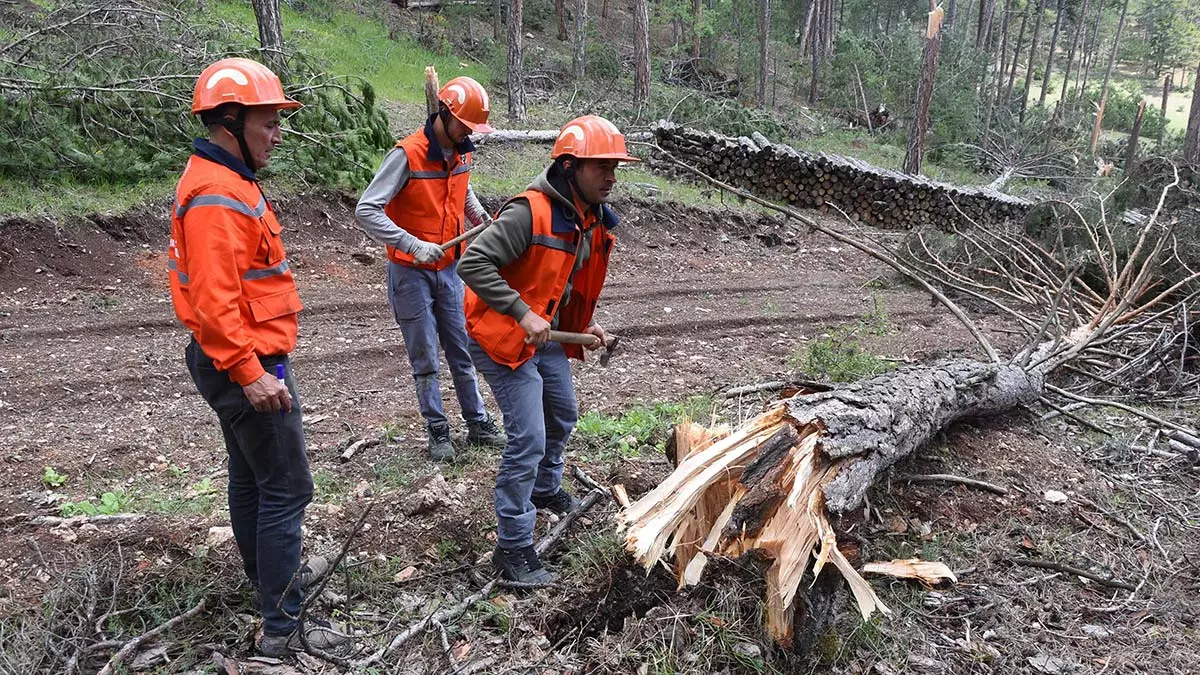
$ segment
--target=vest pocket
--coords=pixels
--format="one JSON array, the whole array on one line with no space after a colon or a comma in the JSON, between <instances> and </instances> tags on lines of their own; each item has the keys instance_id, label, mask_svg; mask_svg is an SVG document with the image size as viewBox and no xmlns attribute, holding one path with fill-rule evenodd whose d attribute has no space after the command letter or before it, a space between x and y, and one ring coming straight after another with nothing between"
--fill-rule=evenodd
<instances>
[{"instance_id":1,"label":"vest pocket","mask_svg":"<svg viewBox=\"0 0 1200 675\"><path fill-rule=\"evenodd\" d=\"M249 306L251 314L256 322L261 323L283 316L299 312L303 307L297 290L293 287L285 290L249 300Z\"/></svg>"}]
</instances>

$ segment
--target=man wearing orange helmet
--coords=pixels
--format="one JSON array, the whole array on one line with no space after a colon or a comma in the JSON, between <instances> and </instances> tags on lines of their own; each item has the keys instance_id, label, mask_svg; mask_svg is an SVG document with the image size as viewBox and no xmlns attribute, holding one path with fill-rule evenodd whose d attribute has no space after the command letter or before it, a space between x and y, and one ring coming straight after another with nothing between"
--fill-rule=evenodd
<instances>
[{"instance_id":1,"label":"man wearing orange helmet","mask_svg":"<svg viewBox=\"0 0 1200 675\"><path fill-rule=\"evenodd\" d=\"M615 214L605 205L616 182L615 170L620 162L639 161L627 153L624 136L606 119L591 114L571 121L561 129L551 155L554 163L527 188L503 206L495 222L469 246L458 266L466 285L465 310L470 352L476 366L488 382L502 411L507 440L497 475L494 496L498 527L493 563L504 579L525 584L547 584L557 578L542 567L532 541L537 508L565 514L578 503L561 485L562 453L579 415L568 358L583 359L582 347L547 342L551 328L596 335L596 348L604 342L605 332L593 319L614 239L610 231L619 222Z\"/></svg>"},{"instance_id":2,"label":"man wearing orange helmet","mask_svg":"<svg viewBox=\"0 0 1200 675\"><path fill-rule=\"evenodd\" d=\"M285 96L279 78L265 66L246 58L220 59L203 71L195 85L192 110L208 128L208 139L198 139L177 187L172 212L168 263L171 294L176 315L193 336L186 349L186 363L199 392L218 416L228 455L228 499L232 529L264 621L260 651L272 657L286 656L301 648L300 630L309 644L329 650L349 640L319 620L296 625L304 588L329 566L322 558L301 562L301 522L313 491L302 426L301 409L289 357L295 347L301 303L281 238L281 226L254 173L267 165L273 149L281 143L280 110L299 108L301 104Z\"/></svg>"},{"instance_id":3,"label":"man wearing orange helmet","mask_svg":"<svg viewBox=\"0 0 1200 675\"><path fill-rule=\"evenodd\" d=\"M389 303L402 332L415 383L419 409L426 423L429 455L436 461L453 461L454 452L438 379L438 344L443 348L471 443L495 445L503 444L503 434L485 409L467 347L462 305L463 287L455 268L466 243L461 243L444 252L441 245L464 232L464 216L475 226L491 220L468 184L474 147L468 134L494 131L487 123L490 107L488 94L475 79L463 76L452 79L438 92L439 111L429 117L425 126L400 141L385 158L377 174L357 203L356 220L369 237L387 246Z\"/></svg>"}]
</instances>

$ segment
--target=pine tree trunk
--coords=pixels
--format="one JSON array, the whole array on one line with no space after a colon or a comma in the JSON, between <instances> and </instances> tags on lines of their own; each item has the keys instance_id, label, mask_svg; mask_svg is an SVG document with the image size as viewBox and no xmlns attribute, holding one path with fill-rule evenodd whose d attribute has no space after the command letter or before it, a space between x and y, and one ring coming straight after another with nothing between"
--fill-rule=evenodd
<instances>
[{"instance_id":1,"label":"pine tree trunk","mask_svg":"<svg viewBox=\"0 0 1200 675\"><path fill-rule=\"evenodd\" d=\"M573 50L572 59L574 79L581 80L586 76L586 53L588 0L575 0L575 9L573 26L574 30L572 46Z\"/></svg>"},{"instance_id":2,"label":"pine tree trunk","mask_svg":"<svg viewBox=\"0 0 1200 675\"><path fill-rule=\"evenodd\" d=\"M1157 146L1160 152L1163 144L1164 134L1166 124L1166 118L1169 96L1171 88L1173 72L1169 70L1164 79L1161 106L1159 131L1157 139Z\"/></svg>"},{"instance_id":3,"label":"pine tree trunk","mask_svg":"<svg viewBox=\"0 0 1200 675\"><path fill-rule=\"evenodd\" d=\"M1046 0L1037 0L1037 6L1026 71L1024 90L1019 109L1019 124L1024 123L1034 77L1034 65L1037 51L1041 25L1044 14L1044 7Z\"/></svg>"},{"instance_id":4,"label":"pine tree trunk","mask_svg":"<svg viewBox=\"0 0 1200 675\"><path fill-rule=\"evenodd\" d=\"M279 0L251 0L255 14L259 32L262 59L269 67L277 73L282 73L285 68L285 62L283 48L282 21L280 11Z\"/></svg>"},{"instance_id":5,"label":"pine tree trunk","mask_svg":"<svg viewBox=\"0 0 1200 675\"><path fill-rule=\"evenodd\" d=\"M822 32L820 28L822 24L822 14L824 10L824 0L813 0L813 4L816 8L814 12L812 34L810 40L811 62L810 85L808 99L809 105L815 105L818 98L818 86L823 50L821 44Z\"/></svg>"},{"instance_id":6,"label":"pine tree trunk","mask_svg":"<svg viewBox=\"0 0 1200 675\"><path fill-rule=\"evenodd\" d=\"M1074 59L1077 50L1086 31L1085 19L1090 5L1090 0L1083 0L1083 4L1078 18L1074 26L1074 32L1068 52L1064 73L1060 99L1056 117L1060 116L1060 111L1069 104L1070 77Z\"/></svg>"},{"instance_id":7,"label":"pine tree trunk","mask_svg":"<svg viewBox=\"0 0 1200 675\"><path fill-rule=\"evenodd\" d=\"M510 0L508 22L508 79L509 101L508 109L510 121L514 123L524 123L527 115L525 102L523 50L523 0Z\"/></svg>"},{"instance_id":8,"label":"pine tree trunk","mask_svg":"<svg viewBox=\"0 0 1200 675\"><path fill-rule=\"evenodd\" d=\"M1086 97L1086 89L1091 70L1094 66L1095 59L1099 46L1099 35L1104 16L1103 12L1105 0L1099 0L1092 35L1085 50L1084 57L1081 82L1077 84L1076 105Z\"/></svg>"},{"instance_id":9,"label":"pine tree trunk","mask_svg":"<svg viewBox=\"0 0 1200 675\"><path fill-rule=\"evenodd\" d=\"M1029 14L1028 7L1026 7L1026 11L1022 12L1022 17L1017 39L1013 52L1012 59L1009 69L1009 74L1003 99L1006 105L1011 105L1013 88L1015 83L1015 76L1025 36Z\"/></svg>"},{"instance_id":10,"label":"pine tree trunk","mask_svg":"<svg viewBox=\"0 0 1200 675\"><path fill-rule=\"evenodd\" d=\"M701 38L702 16L702 4L701 0L692 0L692 12L693 16L692 29L692 38L691 57L694 59L700 59L701 55Z\"/></svg>"},{"instance_id":11,"label":"pine tree trunk","mask_svg":"<svg viewBox=\"0 0 1200 675\"><path fill-rule=\"evenodd\" d=\"M503 32L502 29L502 9L501 0L493 0L493 38L496 43L499 43L502 39Z\"/></svg>"},{"instance_id":12,"label":"pine tree trunk","mask_svg":"<svg viewBox=\"0 0 1200 675\"><path fill-rule=\"evenodd\" d=\"M560 41L566 41L568 37L566 25L566 17L565 0L554 0L557 25L557 39Z\"/></svg>"},{"instance_id":13,"label":"pine tree trunk","mask_svg":"<svg viewBox=\"0 0 1200 675\"><path fill-rule=\"evenodd\" d=\"M1109 57L1102 86L1100 104L1095 119L1090 149L1092 155L1094 155L1102 126L1104 111L1107 101L1109 84L1114 66L1121 35L1124 25L1130 0L1124 0L1118 24Z\"/></svg>"},{"instance_id":14,"label":"pine tree trunk","mask_svg":"<svg viewBox=\"0 0 1200 675\"><path fill-rule=\"evenodd\" d=\"M995 8L995 0L980 0L979 11L976 35L976 49L990 49L992 24Z\"/></svg>"},{"instance_id":15,"label":"pine tree trunk","mask_svg":"<svg viewBox=\"0 0 1200 675\"><path fill-rule=\"evenodd\" d=\"M943 10L935 5L935 0L931 0L931 9L928 20L921 73L919 82L913 123L908 132L906 154L903 162L902 171L915 175L920 174L925 145L925 138L930 122L930 107L935 82L941 39L941 26L943 18Z\"/></svg>"},{"instance_id":16,"label":"pine tree trunk","mask_svg":"<svg viewBox=\"0 0 1200 675\"><path fill-rule=\"evenodd\" d=\"M1058 0L1056 15L1056 19L1049 47L1046 66L1043 79L1038 105L1044 107L1052 72L1052 68L1057 41L1060 32L1064 11L1064 0Z\"/></svg>"},{"instance_id":17,"label":"pine tree trunk","mask_svg":"<svg viewBox=\"0 0 1200 675\"><path fill-rule=\"evenodd\" d=\"M1194 89L1189 112L1184 144L1184 158L1187 163L1194 166L1200 163L1200 65L1198 65L1194 79Z\"/></svg>"},{"instance_id":18,"label":"pine tree trunk","mask_svg":"<svg viewBox=\"0 0 1200 675\"><path fill-rule=\"evenodd\" d=\"M997 78L995 98L998 104L1002 100L1004 85L1006 80L1007 64L1007 54L1009 41L1010 23L1012 0L1005 0L1001 25L1001 39L998 63L999 67Z\"/></svg>"},{"instance_id":19,"label":"pine tree trunk","mask_svg":"<svg viewBox=\"0 0 1200 675\"><path fill-rule=\"evenodd\" d=\"M814 12L819 0L809 0L809 4L803 26L800 34L799 51L801 55L806 54L808 45L811 39L814 19Z\"/></svg>"},{"instance_id":20,"label":"pine tree trunk","mask_svg":"<svg viewBox=\"0 0 1200 675\"><path fill-rule=\"evenodd\" d=\"M1143 121L1146 105L1145 99L1142 99L1139 104L1134 123L1127 146L1124 167L1124 172L1127 177L1133 169L1134 165L1137 147Z\"/></svg>"},{"instance_id":21,"label":"pine tree trunk","mask_svg":"<svg viewBox=\"0 0 1200 675\"><path fill-rule=\"evenodd\" d=\"M758 4L759 60L759 68L756 93L759 107L765 107L767 91L766 85L769 67L768 54L768 49L771 19L771 0L759 0Z\"/></svg>"},{"instance_id":22,"label":"pine tree trunk","mask_svg":"<svg viewBox=\"0 0 1200 675\"><path fill-rule=\"evenodd\" d=\"M952 32L954 28L956 19L957 9L957 0L948 0L946 11L946 30Z\"/></svg>"},{"instance_id":23,"label":"pine tree trunk","mask_svg":"<svg viewBox=\"0 0 1200 675\"><path fill-rule=\"evenodd\" d=\"M634 101L640 105L648 102L650 90L650 70L649 25L647 0L635 0L635 46Z\"/></svg>"},{"instance_id":24,"label":"pine tree trunk","mask_svg":"<svg viewBox=\"0 0 1200 675\"><path fill-rule=\"evenodd\" d=\"M826 0L826 4L824 16L825 20L822 41L824 49L823 61L827 63L831 60L833 54L834 44L834 7L833 0Z\"/></svg>"}]
</instances>

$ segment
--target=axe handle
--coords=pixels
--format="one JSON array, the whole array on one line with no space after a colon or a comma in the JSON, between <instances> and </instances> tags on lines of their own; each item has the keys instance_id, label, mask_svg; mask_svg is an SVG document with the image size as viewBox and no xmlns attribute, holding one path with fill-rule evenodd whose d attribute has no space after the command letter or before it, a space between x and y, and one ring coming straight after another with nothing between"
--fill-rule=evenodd
<instances>
[{"instance_id":1,"label":"axe handle","mask_svg":"<svg viewBox=\"0 0 1200 675\"><path fill-rule=\"evenodd\" d=\"M550 330L549 341L565 344L575 344L587 346L597 344L600 340L596 335L552 330Z\"/></svg>"},{"instance_id":2,"label":"axe handle","mask_svg":"<svg viewBox=\"0 0 1200 675\"><path fill-rule=\"evenodd\" d=\"M492 220L489 219L480 224L475 226L459 235L440 245L443 251L448 251L456 246L460 243L477 235L485 229L491 224Z\"/></svg>"}]
</instances>

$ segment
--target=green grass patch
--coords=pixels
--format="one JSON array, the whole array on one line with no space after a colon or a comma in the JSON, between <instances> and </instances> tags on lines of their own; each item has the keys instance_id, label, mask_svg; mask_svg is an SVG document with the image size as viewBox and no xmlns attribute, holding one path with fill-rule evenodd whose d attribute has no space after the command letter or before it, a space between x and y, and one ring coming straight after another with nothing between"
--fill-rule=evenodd
<instances>
[{"instance_id":1,"label":"green grass patch","mask_svg":"<svg viewBox=\"0 0 1200 675\"><path fill-rule=\"evenodd\" d=\"M415 41L401 36L392 39L385 23L373 17L319 2L306 3L314 9L307 11L298 11L288 3L280 4L285 42L302 46L328 63L330 73L341 76L362 78L370 82L382 99L412 103L424 103L424 69L426 65L434 65L442 83L458 75L467 75L483 81L487 70L477 63L448 54L442 55L431 53ZM250 31L257 31L251 3L223 1L211 3L207 10L213 17L234 23Z\"/></svg>"},{"instance_id":2,"label":"green grass patch","mask_svg":"<svg viewBox=\"0 0 1200 675\"><path fill-rule=\"evenodd\" d=\"M639 405L615 416L597 412L589 412L582 415L577 423L573 439L589 450L599 451L602 459L613 453L622 457L636 457L646 450L662 450L672 426L683 418L696 419L709 413L712 408L712 401L709 397L697 396L678 403L662 402Z\"/></svg>"},{"instance_id":3,"label":"green grass patch","mask_svg":"<svg viewBox=\"0 0 1200 675\"><path fill-rule=\"evenodd\" d=\"M623 542L617 538L612 530L607 529L583 535L566 554L563 559L562 566L568 576L582 580L595 579L614 567L625 554Z\"/></svg>"},{"instance_id":4,"label":"green grass patch","mask_svg":"<svg viewBox=\"0 0 1200 675\"><path fill-rule=\"evenodd\" d=\"M16 216L29 217L42 217L77 216L81 214L102 213L113 214L127 212L148 202L170 199L177 179L173 177L128 184L90 183L79 183L68 180L40 183L0 176L0 218Z\"/></svg>"},{"instance_id":5,"label":"green grass patch","mask_svg":"<svg viewBox=\"0 0 1200 675\"><path fill-rule=\"evenodd\" d=\"M894 364L864 350L853 336L854 332L844 329L840 329L813 342L789 356L788 362L790 366L802 368L811 376L818 377L839 383L852 382L884 373L894 369Z\"/></svg>"}]
</instances>

